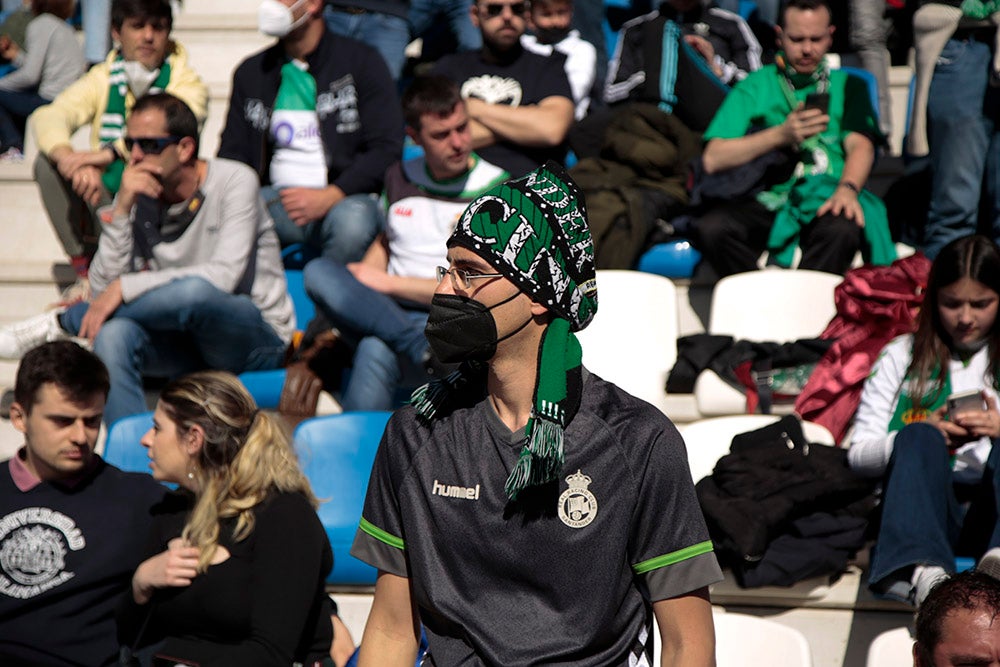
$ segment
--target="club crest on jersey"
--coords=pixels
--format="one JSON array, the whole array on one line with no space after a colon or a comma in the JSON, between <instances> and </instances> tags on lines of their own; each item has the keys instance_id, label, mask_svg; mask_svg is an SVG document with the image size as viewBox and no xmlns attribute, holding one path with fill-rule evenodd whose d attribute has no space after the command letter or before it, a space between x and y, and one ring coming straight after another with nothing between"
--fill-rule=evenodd
<instances>
[{"instance_id":1,"label":"club crest on jersey","mask_svg":"<svg viewBox=\"0 0 1000 667\"><path fill-rule=\"evenodd\" d=\"M558 514L561 521L566 525L572 528L581 528L587 526L596 518L598 507L596 498L588 489L592 480L589 476L583 475L579 469L576 473L565 478L569 487L560 496L558 502Z\"/></svg>"}]
</instances>

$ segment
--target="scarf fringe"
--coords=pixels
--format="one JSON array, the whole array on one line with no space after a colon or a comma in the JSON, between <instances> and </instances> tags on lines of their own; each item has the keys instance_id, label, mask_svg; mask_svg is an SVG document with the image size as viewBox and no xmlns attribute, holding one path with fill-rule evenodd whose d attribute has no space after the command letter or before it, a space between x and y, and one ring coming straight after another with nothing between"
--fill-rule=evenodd
<instances>
[{"instance_id":1,"label":"scarf fringe","mask_svg":"<svg viewBox=\"0 0 1000 667\"><path fill-rule=\"evenodd\" d=\"M478 364L466 363L445 377L433 380L417 388L411 395L410 402L418 416L427 421L433 420L442 409L446 407L456 394L456 389L467 382L470 375L475 374L479 368Z\"/></svg>"}]
</instances>

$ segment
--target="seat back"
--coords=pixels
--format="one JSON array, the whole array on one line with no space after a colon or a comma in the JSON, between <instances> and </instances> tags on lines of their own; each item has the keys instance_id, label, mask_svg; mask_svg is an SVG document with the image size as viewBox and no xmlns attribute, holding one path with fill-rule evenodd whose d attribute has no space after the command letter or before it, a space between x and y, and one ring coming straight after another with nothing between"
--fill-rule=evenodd
<instances>
[{"instance_id":1,"label":"seat back","mask_svg":"<svg viewBox=\"0 0 1000 667\"><path fill-rule=\"evenodd\" d=\"M150 460L145 449L140 443L140 439L152 426L153 411L149 411L121 418L114 422L109 428L102 456L106 462L126 471L150 473L149 464Z\"/></svg>"},{"instance_id":2,"label":"seat back","mask_svg":"<svg viewBox=\"0 0 1000 667\"><path fill-rule=\"evenodd\" d=\"M846 66L842 66L839 70L864 81L868 89L869 96L873 111L876 119L879 119L880 113L879 102L878 85L875 75L871 72L862 68Z\"/></svg>"},{"instance_id":3,"label":"seat back","mask_svg":"<svg viewBox=\"0 0 1000 667\"><path fill-rule=\"evenodd\" d=\"M910 667L914 664L912 651L914 640L907 627L901 627L883 632L876 637L869 646L866 662L867 667Z\"/></svg>"},{"instance_id":4,"label":"seat back","mask_svg":"<svg viewBox=\"0 0 1000 667\"><path fill-rule=\"evenodd\" d=\"M374 585L377 571L349 554L360 519L372 466L383 431L391 413L387 412L353 412L307 419L299 425L294 434L294 446L302 467L321 503L318 513L330 540L334 555L334 568L327 580L331 585Z\"/></svg>"},{"instance_id":5,"label":"seat back","mask_svg":"<svg viewBox=\"0 0 1000 667\"><path fill-rule=\"evenodd\" d=\"M780 420L778 415L753 415L745 414L705 419L677 426L685 442L692 479L696 483L711 474L718 460L728 453L733 437L739 434L758 429ZM836 443L831 433L823 425L805 421L801 423L806 441L812 443L819 443L832 446Z\"/></svg>"},{"instance_id":6,"label":"seat back","mask_svg":"<svg viewBox=\"0 0 1000 667\"><path fill-rule=\"evenodd\" d=\"M666 400L665 386L667 376L676 360L676 339L678 335L678 317L676 288L670 280L661 276L637 271L617 270L599 270L597 274L599 306L597 313L587 328L577 334L583 349L583 363L590 370L632 394L649 402L662 410Z\"/></svg>"},{"instance_id":7,"label":"seat back","mask_svg":"<svg viewBox=\"0 0 1000 667\"><path fill-rule=\"evenodd\" d=\"M732 335L738 340L786 342L819 336L836 313L833 290L843 280L842 276L812 270L772 270L768 269L737 274L725 277L717 283L713 291L708 329L710 333Z\"/></svg>"},{"instance_id":8,"label":"seat back","mask_svg":"<svg viewBox=\"0 0 1000 667\"><path fill-rule=\"evenodd\" d=\"M811 651L806 637L799 631L771 620L746 614L732 613L713 608L713 620L715 628L716 652L716 667L745 667L750 666L785 667L811 667L813 663ZM661 648L658 626L654 623L653 640L654 654L653 665L661 664Z\"/></svg>"},{"instance_id":9,"label":"seat back","mask_svg":"<svg viewBox=\"0 0 1000 667\"><path fill-rule=\"evenodd\" d=\"M304 285L304 276L302 270L294 269L286 269L285 273L288 292L292 300L296 318L297 328L304 331L309 323L315 315L315 305L311 299L307 295Z\"/></svg>"}]
</instances>

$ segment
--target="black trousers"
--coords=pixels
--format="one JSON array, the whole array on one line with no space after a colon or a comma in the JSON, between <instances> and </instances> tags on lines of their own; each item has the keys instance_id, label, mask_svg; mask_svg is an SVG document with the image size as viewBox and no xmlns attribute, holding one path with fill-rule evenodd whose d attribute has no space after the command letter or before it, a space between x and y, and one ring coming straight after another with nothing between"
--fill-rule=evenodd
<instances>
[{"instance_id":1,"label":"black trousers","mask_svg":"<svg viewBox=\"0 0 1000 667\"><path fill-rule=\"evenodd\" d=\"M695 245L720 276L755 270L758 258L766 250L768 237L776 215L755 200L720 202L695 221L693 237ZM849 268L860 246L863 232L856 222L842 216L826 214L814 219L801 230L799 245L802 251L799 268L842 274Z\"/></svg>"}]
</instances>

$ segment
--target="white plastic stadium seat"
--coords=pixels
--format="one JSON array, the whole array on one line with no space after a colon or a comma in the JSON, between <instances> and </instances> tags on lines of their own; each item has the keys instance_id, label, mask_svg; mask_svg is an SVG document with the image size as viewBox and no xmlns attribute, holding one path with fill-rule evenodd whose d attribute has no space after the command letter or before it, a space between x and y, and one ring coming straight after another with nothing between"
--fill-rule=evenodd
<instances>
[{"instance_id":1,"label":"white plastic stadium seat","mask_svg":"<svg viewBox=\"0 0 1000 667\"><path fill-rule=\"evenodd\" d=\"M716 644L716 667L811 667L813 663L808 641L801 632L774 621L745 614L733 613L713 609ZM659 632L654 623L654 665L660 665L660 647Z\"/></svg>"},{"instance_id":2,"label":"white plastic stadium seat","mask_svg":"<svg viewBox=\"0 0 1000 667\"><path fill-rule=\"evenodd\" d=\"M784 270L766 269L727 276L717 283L713 291L708 330L712 334L730 335L738 340L786 342L819 336L836 313L833 295L836 287L842 280L842 276L812 270ZM712 371L704 371L697 378L694 391L699 412L705 417L745 413L745 396Z\"/></svg>"},{"instance_id":3,"label":"white plastic stadium seat","mask_svg":"<svg viewBox=\"0 0 1000 667\"><path fill-rule=\"evenodd\" d=\"M777 421L780 417L773 415L732 415L728 416L700 420L689 424L679 425L678 428L685 442L692 478L695 483L712 473L716 463L721 457L728 453L733 436L763 427ZM820 443L831 446L835 444L832 434L822 425L807 421L802 423L804 435L807 442Z\"/></svg>"},{"instance_id":4,"label":"white plastic stadium seat","mask_svg":"<svg viewBox=\"0 0 1000 667\"><path fill-rule=\"evenodd\" d=\"M587 369L664 411L666 399L665 387L667 376L676 361L676 341L678 334L677 290L670 280L659 275L627 270L599 270L597 276L599 306L593 321L577 335L583 348L583 363Z\"/></svg>"},{"instance_id":5,"label":"white plastic stadium seat","mask_svg":"<svg viewBox=\"0 0 1000 667\"><path fill-rule=\"evenodd\" d=\"M912 649L914 641L907 627L900 627L880 634L873 640L869 648L866 663L866 667L911 667L913 663Z\"/></svg>"}]
</instances>

